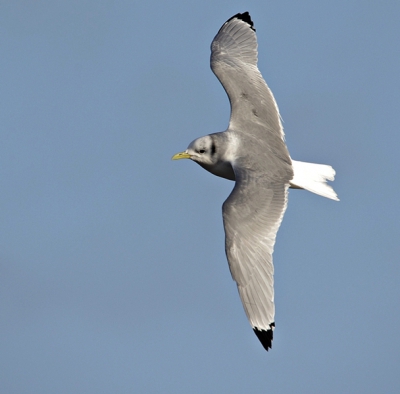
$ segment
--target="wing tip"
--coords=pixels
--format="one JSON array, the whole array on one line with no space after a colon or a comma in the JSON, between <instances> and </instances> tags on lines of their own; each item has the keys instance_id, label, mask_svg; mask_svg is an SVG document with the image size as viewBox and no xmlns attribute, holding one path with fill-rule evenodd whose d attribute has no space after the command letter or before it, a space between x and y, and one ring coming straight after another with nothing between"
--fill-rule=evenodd
<instances>
[{"instance_id":1,"label":"wing tip","mask_svg":"<svg viewBox=\"0 0 400 394\"><path fill-rule=\"evenodd\" d=\"M234 19L238 19L243 21L249 25L251 29L255 32L257 30L254 28L254 24L252 20L248 11L247 11L243 13L239 13L233 16L224 23L226 24L229 22Z\"/></svg>"},{"instance_id":2,"label":"wing tip","mask_svg":"<svg viewBox=\"0 0 400 394\"><path fill-rule=\"evenodd\" d=\"M257 327L254 327L253 330L259 340L263 346L266 351L267 351L272 348L273 332L273 328L275 327L275 323L274 322L269 325L271 329L266 330L262 329L258 329Z\"/></svg>"}]
</instances>

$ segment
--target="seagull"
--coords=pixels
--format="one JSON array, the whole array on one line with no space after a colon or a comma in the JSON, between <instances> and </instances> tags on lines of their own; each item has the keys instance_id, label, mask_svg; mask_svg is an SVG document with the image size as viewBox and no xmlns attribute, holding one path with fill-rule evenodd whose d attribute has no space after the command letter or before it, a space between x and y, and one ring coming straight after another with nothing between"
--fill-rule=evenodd
<instances>
[{"instance_id":1,"label":"seagull","mask_svg":"<svg viewBox=\"0 0 400 394\"><path fill-rule=\"evenodd\" d=\"M225 235L225 250L231 274L236 283L245 312L253 330L267 352L272 346L273 334L275 325L274 284L274 270L272 256L277 233L287 206L288 196L288 188L304 189L330 199L338 201L337 194L326 181L334 181L335 171L331 166L292 160L285 143L283 128L277 104L271 91L261 75L257 65L258 56L256 35L254 25L248 12L236 14L223 24L211 44L211 68L227 93L231 107L229 126L226 131L206 135L191 142L185 151L174 155L172 160L191 159L205 169L215 175L236 182L232 192L223 204L222 210Z\"/></svg>"}]
</instances>

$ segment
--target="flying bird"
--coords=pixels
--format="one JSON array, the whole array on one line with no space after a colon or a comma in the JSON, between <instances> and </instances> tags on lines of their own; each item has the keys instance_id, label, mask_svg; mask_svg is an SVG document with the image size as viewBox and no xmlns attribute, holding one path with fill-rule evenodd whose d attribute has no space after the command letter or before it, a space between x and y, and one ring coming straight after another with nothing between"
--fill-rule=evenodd
<instances>
[{"instance_id":1,"label":"flying bird","mask_svg":"<svg viewBox=\"0 0 400 394\"><path fill-rule=\"evenodd\" d=\"M231 274L237 285L239 294L248 319L256 335L266 350L272 347L273 333L275 326L274 286L273 277L274 270L272 256L277 233L287 206L288 188L304 189L333 200L339 200L336 194L327 181L334 181L335 171L331 166L297 161L291 159L285 142L283 129L277 104L271 91L261 75L257 65L258 54L255 28L248 12L236 14L223 24L211 44L211 68L225 89L231 105L231 115L227 131L206 135L191 142L185 151L174 155L172 159L191 159L214 175L235 181L235 186L222 207L225 236L225 249Z\"/></svg>"}]
</instances>

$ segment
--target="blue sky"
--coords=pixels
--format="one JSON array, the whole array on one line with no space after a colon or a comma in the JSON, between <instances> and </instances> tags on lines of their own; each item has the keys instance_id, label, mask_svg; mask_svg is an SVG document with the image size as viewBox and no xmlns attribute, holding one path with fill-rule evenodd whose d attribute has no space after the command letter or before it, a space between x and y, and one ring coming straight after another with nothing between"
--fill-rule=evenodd
<instances>
[{"instance_id":1,"label":"blue sky","mask_svg":"<svg viewBox=\"0 0 400 394\"><path fill-rule=\"evenodd\" d=\"M181 2L73 1L7 2L1 6L0 20L1 124L0 165L0 385L4 393L266 393L397 393L400 389L400 364L399 207L400 79L399 19L400 3L393 1L207 1ZM225 92L209 68L209 45L222 23L234 14L249 10L258 33L260 69L276 97L283 118L288 146L293 159L330 164L338 171L334 187L342 201L337 203L303 191L290 191L289 206L277 238L275 253L276 327L272 351L264 352L247 321L225 259L221 207L234 183L214 177L192 162L172 162L169 158L198 136L226 129L230 108Z\"/></svg>"}]
</instances>

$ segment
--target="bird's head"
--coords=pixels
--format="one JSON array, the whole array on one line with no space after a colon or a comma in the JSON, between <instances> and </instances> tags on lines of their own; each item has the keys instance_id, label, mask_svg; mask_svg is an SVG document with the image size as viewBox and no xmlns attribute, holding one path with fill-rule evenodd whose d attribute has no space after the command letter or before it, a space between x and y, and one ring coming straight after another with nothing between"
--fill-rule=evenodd
<instances>
[{"instance_id":1,"label":"bird's head","mask_svg":"<svg viewBox=\"0 0 400 394\"><path fill-rule=\"evenodd\" d=\"M206 136L202 137L195 140L190 143L187 149L183 152L178 153L173 156L172 160L186 159L190 159L200 164L207 165L212 165L216 163L217 159L215 142L211 135Z\"/></svg>"}]
</instances>

